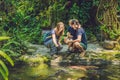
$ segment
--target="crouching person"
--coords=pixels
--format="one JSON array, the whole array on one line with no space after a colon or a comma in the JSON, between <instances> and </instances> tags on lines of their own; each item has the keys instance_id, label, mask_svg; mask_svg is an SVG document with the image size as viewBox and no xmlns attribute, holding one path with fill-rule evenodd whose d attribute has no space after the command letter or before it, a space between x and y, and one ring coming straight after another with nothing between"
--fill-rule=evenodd
<instances>
[{"instance_id":1,"label":"crouching person","mask_svg":"<svg viewBox=\"0 0 120 80\"><path fill-rule=\"evenodd\" d=\"M70 53L73 52L80 52L80 57L84 57L86 49L87 49L87 41L86 34L84 30L78 21L79 20L73 19L71 22L71 27L69 28L71 28L69 32L70 33L72 34L74 31L74 34L72 36L74 37L70 40L66 38L63 40L67 42L64 42L67 44L71 44L72 44L72 48L70 52ZM69 49L69 45L68 46Z\"/></svg>"},{"instance_id":2,"label":"crouching person","mask_svg":"<svg viewBox=\"0 0 120 80\"><path fill-rule=\"evenodd\" d=\"M60 42L61 38L61 37L64 33L64 23L62 22L58 22L55 28L54 28L49 32L45 35L47 36L43 36L45 37L44 41L44 45L48 48L50 49L50 55L54 55L54 54L58 53L58 50L59 52L62 48L62 46Z\"/></svg>"}]
</instances>

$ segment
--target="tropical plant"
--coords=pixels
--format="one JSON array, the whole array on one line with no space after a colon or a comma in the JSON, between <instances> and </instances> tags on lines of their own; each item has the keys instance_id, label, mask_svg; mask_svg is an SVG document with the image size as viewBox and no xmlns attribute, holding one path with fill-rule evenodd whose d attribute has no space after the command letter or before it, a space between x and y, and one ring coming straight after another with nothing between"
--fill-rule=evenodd
<instances>
[{"instance_id":1,"label":"tropical plant","mask_svg":"<svg viewBox=\"0 0 120 80\"><path fill-rule=\"evenodd\" d=\"M4 52L0 50L0 72L4 79L4 80L8 80L9 71L8 70L7 66L5 64L4 59L3 61L2 57L6 59L13 67L14 65L14 63L12 59ZM9 39L11 37L0 37L0 41L3 40Z\"/></svg>"},{"instance_id":2,"label":"tropical plant","mask_svg":"<svg viewBox=\"0 0 120 80\"><path fill-rule=\"evenodd\" d=\"M104 25L100 27L102 28L101 29L105 32L105 34L108 36L104 38L107 39L111 40L119 38L120 34L120 23L117 18L117 10L118 12L117 8L119 8L118 3L118 1L116 0L112 1L114 0L108 0L110 1L106 0L100 0L99 7L98 5L97 15L96 13L97 18L101 25Z\"/></svg>"}]
</instances>

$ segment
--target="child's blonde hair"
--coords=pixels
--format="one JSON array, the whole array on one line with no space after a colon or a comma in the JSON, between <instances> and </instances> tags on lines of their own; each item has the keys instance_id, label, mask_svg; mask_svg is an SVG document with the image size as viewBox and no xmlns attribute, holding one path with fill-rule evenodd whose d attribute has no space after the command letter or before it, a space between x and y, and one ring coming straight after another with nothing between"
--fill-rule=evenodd
<instances>
[{"instance_id":1,"label":"child's blonde hair","mask_svg":"<svg viewBox=\"0 0 120 80\"><path fill-rule=\"evenodd\" d=\"M70 19L68 23L69 23L69 26L71 26L72 20L74 19Z\"/></svg>"}]
</instances>

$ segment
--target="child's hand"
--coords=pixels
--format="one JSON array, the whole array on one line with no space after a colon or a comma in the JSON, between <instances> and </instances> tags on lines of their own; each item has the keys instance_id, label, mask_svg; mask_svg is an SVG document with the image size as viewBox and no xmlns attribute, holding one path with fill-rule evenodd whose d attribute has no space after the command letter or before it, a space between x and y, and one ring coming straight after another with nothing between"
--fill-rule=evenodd
<instances>
[{"instance_id":1,"label":"child's hand","mask_svg":"<svg viewBox=\"0 0 120 80\"><path fill-rule=\"evenodd\" d=\"M72 35L68 35L68 38L73 38L73 36Z\"/></svg>"},{"instance_id":2,"label":"child's hand","mask_svg":"<svg viewBox=\"0 0 120 80\"><path fill-rule=\"evenodd\" d=\"M69 33L67 33L68 38L72 38L73 36Z\"/></svg>"},{"instance_id":3,"label":"child's hand","mask_svg":"<svg viewBox=\"0 0 120 80\"><path fill-rule=\"evenodd\" d=\"M68 41L67 36L66 38L65 36L64 41L67 45Z\"/></svg>"}]
</instances>

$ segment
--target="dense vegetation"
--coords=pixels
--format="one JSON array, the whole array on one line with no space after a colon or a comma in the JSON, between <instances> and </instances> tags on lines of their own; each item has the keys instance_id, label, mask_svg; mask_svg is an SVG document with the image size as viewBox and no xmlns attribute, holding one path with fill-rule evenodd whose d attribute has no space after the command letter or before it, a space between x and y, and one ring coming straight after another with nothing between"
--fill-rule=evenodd
<instances>
[{"instance_id":1,"label":"dense vegetation","mask_svg":"<svg viewBox=\"0 0 120 80\"><path fill-rule=\"evenodd\" d=\"M65 27L67 28L69 19L74 18L78 19L85 29L87 33L88 39L89 40L95 40L97 39L98 41L105 40L117 40L119 43L120 45L120 0L73 0L0 0L0 36L7 36L12 37L7 41L2 41L0 44L0 48L12 57L17 57L27 52L26 42L28 42L36 44L42 44L42 29L46 28L48 29L53 28L58 21L62 21L65 23Z\"/></svg>"},{"instance_id":2,"label":"dense vegetation","mask_svg":"<svg viewBox=\"0 0 120 80\"><path fill-rule=\"evenodd\" d=\"M0 73L3 76L4 80L8 80L8 75L9 75L9 72L8 69L5 63L4 63L4 59L6 59L12 66L14 66L14 63L13 60L6 53L0 50ZM0 41L9 39L10 37L0 37ZM3 59L3 58L5 58ZM3 59L3 60L2 60Z\"/></svg>"},{"instance_id":3,"label":"dense vegetation","mask_svg":"<svg viewBox=\"0 0 120 80\"><path fill-rule=\"evenodd\" d=\"M11 56L14 56L26 53L26 49L25 42L35 43L37 44L41 44L42 38L42 29L45 28L51 28L55 26L55 25L58 21L62 21L64 22L66 27L67 27L69 19L74 18L78 19L85 29L87 33L88 37L88 40L94 40L97 38L98 41L107 39L111 40L119 38L120 30L119 20L120 10L120 1L118 0L110 0L111 3L108 2L103 0L73 0L75 1L69 0L47 0L49 1L41 0L30 0L32 1L26 0L1 0L0 3L1 7L0 8L0 36L8 36L12 38L4 45L0 47L8 52L12 52Z\"/></svg>"}]
</instances>

